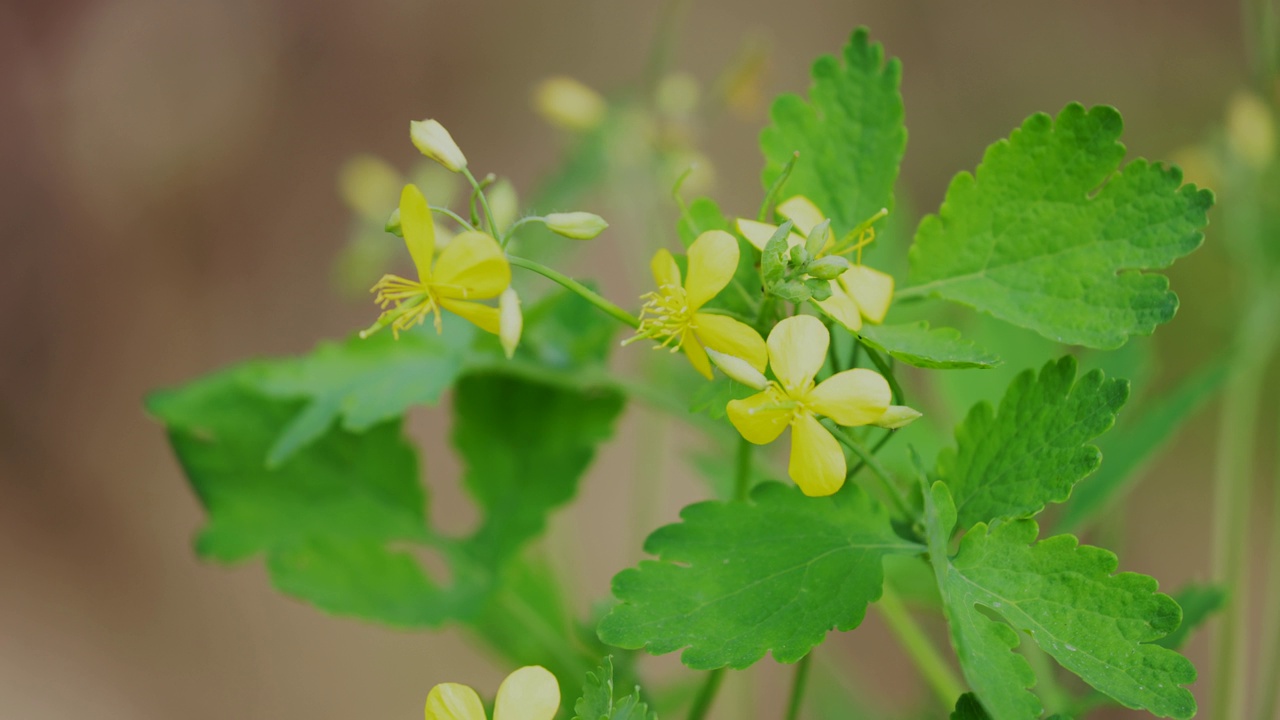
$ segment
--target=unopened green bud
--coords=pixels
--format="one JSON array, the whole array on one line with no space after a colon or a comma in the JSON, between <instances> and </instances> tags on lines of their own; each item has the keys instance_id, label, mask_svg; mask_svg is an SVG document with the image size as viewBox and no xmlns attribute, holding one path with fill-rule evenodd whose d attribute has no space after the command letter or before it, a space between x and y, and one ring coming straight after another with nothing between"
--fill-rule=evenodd
<instances>
[{"instance_id":1,"label":"unopened green bud","mask_svg":"<svg viewBox=\"0 0 1280 720\"><path fill-rule=\"evenodd\" d=\"M411 139L414 145L426 156L453 172L459 172L468 165L466 158L449 133L438 121L431 119L411 122Z\"/></svg>"},{"instance_id":2,"label":"unopened green bud","mask_svg":"<svg viewBox=\"0 0 1280 720\"><path fill-rule=\"evenodd\" d=\"M399 237L403 237L403 232L401 224L400 210L397 206L392 212L386 221L384 227L385 231Z\"/></svg>"},{"instance_id":3,"label":"unopened green bud","mask_svg":"<svg viewBox=\"0 0 1280 720\"><path fill-rule=\"evenodd\" d=\"M881 417L872 424L880 427L890 429L898 429L907 425L919 418L922 417L922 413L907 406L891 405Z\"/></svg>"},{"instance_id":4,"label":"unopened green bud","mask_svg":"<svg viewBox=\"0 0 1280 720\"><path fill-rule=\"evenodd\" d=\"M552 213L544 217L544 222L549 229L558 234L572 239L583 240L593 239L608 227L608 223L600 216L589 212L569 212L567 213Z\"/></svg>"},{"instance_id":5,"label":"unopened green bud","mask_svg":"<svg viewBox=\"0 0 1280 720\"><path fill-rule=\"evenodd\" d=\"M847 259L839 256L829 256L820 258L810 263L806 270L810 276L825 280L834 280L849 269L850 265Z\"/></svg>"},{"instance_id":6,"label":"unopened green bud","mask_svg":"<svg viewBox=\"0 0 1280 720\"><path fill-rule=\"evenodd\" d=\"M807 251L812 257L817 257L826 246L830 236L830 220L824 220L812 228L808 235L805 245Z\"/></svg>"},{"instance_id":7,"label":"unopened green bud","mask_svg":"<svg viewBox=\"0 0 1280 720\"><path fill-rule=\"evenodd\" d=\"M803 245L795 245L790 248L790 259L792 264L798 267L803 267L810 261L811 256Z\"/></svg>"},{"instance_id":8,"label":"unopened green bud","mask_svg":"<svg viewBox=\"0 0 1280 720\"><path fill-rule=\"evenodd\" d=\"M521 338L523 326L523 319L518 295L513 288L509 287L499 295L499 339L505 354L508 359L512 358Z\"/></svg>"},{"instance_id":9,"label":"unopened green bud","mask_svg":"<svg viewBox=\"0 0 1280 720\"><path fill-rule=\"evenodd\" d=\"M757 390L764 390L769 384L768 379L747 361L739 357L722 353L706 348L706 353L713 363L729 378Z\"/></svg>"}]
</instances>

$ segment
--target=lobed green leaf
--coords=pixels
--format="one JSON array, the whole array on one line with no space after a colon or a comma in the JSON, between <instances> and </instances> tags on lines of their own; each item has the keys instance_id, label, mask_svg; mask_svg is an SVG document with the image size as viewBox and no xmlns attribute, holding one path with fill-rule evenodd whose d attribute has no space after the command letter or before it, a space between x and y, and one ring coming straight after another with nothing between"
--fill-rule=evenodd
<instances>
[{"instance_id":1,"label":"lobed green leaf","mask_svg":"<svg viewBox=\"0 0 1280 720\"><path fill-rule=\"evenodd\" d=\"M611 657L606 657L599 668L593 673L588 673L582 695L577 701L574 707L574 720L657 720L657 714L649 709L648 705L641 700L640 691L638 687L620 699L615 700L614 675Z\"/></svg>"}]
</instances>

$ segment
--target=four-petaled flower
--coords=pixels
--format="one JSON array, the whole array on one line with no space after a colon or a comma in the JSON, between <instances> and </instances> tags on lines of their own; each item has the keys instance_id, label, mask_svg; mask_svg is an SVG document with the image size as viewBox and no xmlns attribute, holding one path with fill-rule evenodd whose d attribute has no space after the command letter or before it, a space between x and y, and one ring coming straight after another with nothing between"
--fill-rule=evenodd
<instances>
[{"instance_id":1,"label":"four-petaled flower","mask_svg":"<svg viewBox=\"0 0 1280 720\"><path fill-rule=\"evenodd\" d=\"M687 272L683 281L674 257L666 249L660 249L651 260L651 268L659 289L645 295L637 335L627 340L624 345L644 337L654 340L674 352L683 349L694 368L708 379L712 378L711 364L704 348L743 360L762 373L767 363L765 344L758 333L747 325L728 316L699 311L731 281L738 265L739 251L737 240L727 232L714 230L701 234L687 250Z\"/></svg>"},{"instance_id":2,"label":"four-petaled flower","mask_svg":"<svg viewBox=\"0 0 1280 720\"><path fill-rule=\"evenodd\" d=\"M555 677L545 668L538 666L527 666L514 671L501 684L496 697L493 720L553 720L560 703L560 691ZM425 720L486 720L485 709L478 695L470 686L454 683L443 683L432 688L426 701Z\"/></svg>"},{"instance_id":3,"label":"four-petaled flower","mask_svg":"<svg viewBox=\"0 0 1280 720\"><path fill-rule=\"evenodd\" d=\"M864 319L873 323L882 322L888 310L894 290L894 280L892 276L865 266L861 264L861 249L875 238L871 223L883 216L883 211L854 230L851 244L841 243L845 247L837 246L834 235L830 234L818 256L838 255L857 250L857 261L836 279L830 281L832 293L829 299L815 302L823 311L852 332L860 331ZM808 234L824 220L821 210L804 196L795 196L777 205L778 213L793 223L794 228L804 235L792 233L788 236L788 246L803 245ZM737 222L739 230L747 240L761 250L776 231L778 226L740 218Z\"/></svg>"},{"instance_id":4,"label":"four-petaled flower","mask_svg":"<svg viewBox=\"0 0 1280 720\"><path fill-rule=\"evenodd\" d=\"M498 297L510 284L510 266L497 241L485 232L471 231L460 233L436 257L434 227L427 201L416 185L406 185L402 191L399 209L403 237L417 269L418 281L388 274L383 276L371 290L384 311L373 326L361 333L363 338L389 325L396 334L424 321L428 314L433 314L437 332L441 331L441 308L466 319L486 331L496 334L500 332L499 308L477 302ZM387 306L394 303L395 307L387 311Z\"/></svg>"},{"instance_id":5,"label":"four-petaled flower","mask_svg":"<svg viewBox=\"0 0 1280 720\"><path fill-rule=\"evenodd\" d=\"M792 429L789 475L807 496L825 496L836 492L845 481L846 465L844 454L836 438L819 421L816 416L826 416L839 425L850 427L877 423L891 406L891 391L886 379L873 371L859 368L838 373L817 384L813 380L825 361L830 340L827 328L816 317L800 315L782 320L770 332L767 342L768 356L776 381L768 383L762 392L745 399L730 401L727 406L728 418L745 439L756 444L766 444L776 440L788 426Z\"/></svg>"}]
</instances>

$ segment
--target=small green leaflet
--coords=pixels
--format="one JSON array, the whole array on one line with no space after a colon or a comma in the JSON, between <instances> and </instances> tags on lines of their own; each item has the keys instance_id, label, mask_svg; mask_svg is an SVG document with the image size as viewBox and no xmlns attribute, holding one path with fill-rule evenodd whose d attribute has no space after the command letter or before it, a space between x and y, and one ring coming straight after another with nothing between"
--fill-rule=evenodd
<instances>
[{"instance_id":1,"label":"small green leaflet","mask_svg":"<svg viewBox=\"0 0 1280 720\"><path fill-rule=\"evenodd\" d=\"M969 341L962 339L958 330L950 328L930 328L927 322L922 321L911 324L887 325L864 324L859 334L862 340L876 349L887 352L894 358L916 367L936 369L956 369L993 368L1001 363L999 358Z\"/></svg>"},{"instance_id":2,"label":"small green leaflet","mask_svg":"<svg viewBox=\"0 0 1280 720\"><path fill-rule=\"evenodd\" d=\"M992 720L975 696L971 693L965 693L958 700L954 711L950 716L950 720ZM1071 720L1064 715L1055 714L1045 720Z\"/></svg>"},{"instance_id":3,"label":"small green leaflet","mask_svg":"<svg viewBox=\"0 0 1280 720\"><path fill-rule=\"evenodd\" d=\"M577 701L574 707L574 720L657 720L657 714L651 711L641 699L639 688L618 700L614 699L615 694L612 661L611 657L606 657L598 670L593 673L588 673L582 695Z\"/></svg>"},{"instance_id":4,"label":"small green leaflet","mask_svg":"<svg viewBox=\"0 0 1280 720\"><path fill-rule=\"evenodd\" d=\"M613 593L620 602L599 624L599 637L609 645L661 654L683 649L682 662L693 669L746 668L770 651L778 662L796 662L822 641L832 627L845 632L861 624L867 604L879 598L883 581L882 558L890 553L921 552L922 548L893 534L886 511L852 483L832 498L807 498L795 487L768 482L755 488L750 502L703 502L683 508L681 522L658 529L646 540L645 551L660 557L619 573L613 580Z\"/></svg>"},{"instance_id":5,"label":"small green leaflet","mask_svg":"<svg viewBox=\"0 0 1280 720\"><path fill-rule=\"evenodd\" d=\"M1102 458L1098 448L1087 443L1110 428L1128 395L1127 381L1104 378L1101 371L1095 370L1075 381L1076 361L1069 355L1045 365L1037 377L1030 369L1015 377L996 412L985 401L974 406L956 430L957 448L939 452L935 477L946 482L958 508L959 528L968 528L975 523L1038 514L1049 502L1063 502L1075 484L1097 468Z\"/></svg>"},{"instance_id":6,"label":"small green leaflet","mask_svg":"<svg viewBox=\"0 0 1280 720\"><path fill-rule=\"evenodd\" d=\"M975 174L961 173L952 181L940 212L921 221L910 254L912 288L901 290L898 297L927 294L964 304L1061 342L1105 349L1119 347L1132 335L1149 335L1157 325L1171 320L1178 302L1164 275L1142 271L1166 267L1200 246L1213 193L1182 184L1182 172L1138 159L1120 168L1126 149L1118 140L1123 124L1118 111L1102 105L1089 110L1072 103L1055 119L1036 113L1008 138L989 147Z\"/></svg>"},{"instance_id":7,"label":"small green leaflet","mask_svg":"<svg viewBox=\"0 0 1280 720\"><path fill-rule=\"evenodd\" d=\"M1182 622L1175 631L1155 643L1172 650L1178 650L1185 644L1195 630L1223 607L1227 598L1227 593L1222 587L1215 585L1193 583L1185 586L1173 596L1182 609Z\"/></svg>"},{"instance_id":8,"label":"small green leaflet","mask_svg":"<svg viewBox=\"0 0 1280 720\"><path fill-rule=\"evenodd\" d=\"M1135 573L1116 573L1117 556L1103 549L1079 545L1075 537L1066 534L1036 542L1039 527L1031 520L1005 521L990 529L981 522L964 535L956 556L949 557L948 544L955 527L956 509L945 484L938 482L926 494L926 518L929 549L952 637L966 679L989 713L1000 720L1032 720L1041 716L1040 700L1028 691L1035 679L1028 662L1013 651L1025 633L1060 664L1127 708L1147 710L1161 717L1192 718L1197 708L1192 694L1182 686L1195 681L1197 671L1185 657L1153 643L1176 629L1181 620L1181 610L1171 597L1158 593L1155 579ZM1007 625L991 618L987 611L1003 618Z\"/></svg>"},{"instance_id":9,"label":"small green leaflet","mask_svg":"<svg viewBox=\"0 0 1280 720\"><path fill-rule=\"evenodd\" d=\"M903 103L899 90L901 63L894 58L886 62L882 45L870 42L867 28L855 30L840 59L829 55L818 58L812 69L813 81L807 102L796 94L779 95L770 109L772 124L762 131L760 142L766 161L762 183L769 188L798 150L800 156L780 197L806 196L831 218L837 238L842 236L884 208L893 208L893 190L906 144Z\"/></svg>"}]
</instances>

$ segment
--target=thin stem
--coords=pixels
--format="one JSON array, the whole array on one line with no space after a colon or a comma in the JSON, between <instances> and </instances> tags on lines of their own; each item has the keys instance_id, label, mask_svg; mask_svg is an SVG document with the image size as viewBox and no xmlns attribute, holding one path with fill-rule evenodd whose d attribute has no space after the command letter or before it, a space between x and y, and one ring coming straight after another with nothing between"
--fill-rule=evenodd
<instances>
[{"instance_id":1,"label":"thin stem","mask_svg":"<svg viewBox=\"0 0 1280 720\"><path fill-rule=\"evenodd\" d=\"M1036 677L1035 688L1042 701L1045 714L1050 715L1067 710L1071 703L1071 698L1058 681L1055 670L1056 665L1039 645L1034 642L1022 642L1019 647Z\"/></svg>"},{"instance_id":2,"label":"thin stem","mask_svg":"<svg viewBox=\"0 0 1280 720\"><path fill-rule=\"evenodd\" d=\"M800 152L796 151L785 165L782 171L771 185L759 209L757 220L764 223L768 220L779 195L794 169L799 157Z\"/></svg>"},{"instance_id":3,"label":"thin stem","mask_svg":"<svg viewBox=\"0 0 1280 720\"><path fill-rule=\"evenodd\" d=\"M873 606L878 610L897 639L921 672L924 678L944 708L950 708L958 697L965 691L965 685L916 622L891 586L886 582L880 600Z\"/></svg>"},{"instance_id":4,"label":"thin stem","mask_svg":"<svg viewBox=\"0 0 1280 720\"><path fill-rule=\"evenodd\" d=\"M813 653L811 651L800 659L795 668L789 702L785 720L798 720L803 703L804 694L807 688L807 682Z\"/></svg>"},{"instance_id":5,"label":"thin stem","mask_svg":"<svg viewBox=\"0 0 1280 720\"><path fill-rule=\"evenodd\" d=\"M462 172L472 186L476 195L478 196L489 226L491 235L495 238L500 238L499 229L489 204L486 194L484 193L481 185L473 175L469 168L463 167ZM502 243L504 247L506 239L502 237Z\"/></svg>"},{"instance_id":6,"label":"thin stem","mask_svg":"<svg viewBox=\"0 0 1280 720\"><path fill-rule=\"evenodd\" d=\"M895 485L889 472L875 457L873 453L854 437L846 428L837 425L826 419L823 424L829 429L834 429L833 433L839 442L844 445L857 455L866 466L870 467L872 471L881 481L900 516L905 519L913 517L905 497L899 488Z\"/></svg>"},{"instance_id":7,"label":"thin stem","mask_svg":"<svg viewBox=\"0 0 1280 720\"><path fill-rule=\"evenodd\" d=\"M451 218L468 231L475 231L476 229L473 225L453 211L447 208L434 206L429 206L430 210L433 212L445 215Z\"/></svg>"},{"instance_id":8,"label":"thin stem","mask_svg":"<svg viewBox=\"0 0 1280 720\"><path fill-rule=\"evenodd\" d=\"M1273 484L1273 504L1269 553L1271 564L1268 575L1267 589L1265 599L1267 610L1263 615L1269 627L1263 629L1267 633L1263 648L1264 656L1260 675L1258 709L1256 716L1257 720L1271 720L1277 716L1277 707L1280 702L1280 661L1280 442L1278 442L1275 468L1276 480Z\"/></svg>"},{"instance_id":9,"label":"thin stem","mask_svg":"<svg viewBox=\"0 0 1280 720\"><path fill-rule=\"evenodd\" d=\"M868 356L879 371L886 379L890 386L895 403L901 405L906 404L905 395L900 385L897 380L892 367L880 354L867 344L859 337L859 344L862 344Z\"/></svg>"},{"instance_id":10,"label":"thin stem","mask_svg":"<svg viewBox=\"0 0 1280 720\"><path fill-rule=\"evenodd\" d=\"M744 501L748 499L751 483L751 462L754 445L744 438L740 438L738 449L735 478L735 500Z\"/></svg>"},{"instance_id":11,"label":"thin stem","mask_svg":"<svg viewBox=\"0 0 1280 720\"><path fill-rule=\"evenodd\" d=\"M545 218L541 216L527 216L519 219L512 223L510 227L507 229L505 241L506 239L514 236L517 229L528 223L535 222L546 222Z\"/></svg>"},{"instance_id":12,"label":"thin stem","mask_svg":"<svg viewBox=\"0 0 1280 720\"><path fill-rule=\"evenodd\" d=\"M530 270L550 279L579 295L602 311L621 322L633 328L638 328L641 322L637 318L606 299L581 283L559 272L537 262L508 254L507 258L510 264Z\"/></svg>"},{"instance_id":13,"label":"thin stem","mask_svg":"<svg viewBox=\"0 0 1280 720\"><path fill-rule=\"evenodd\" d=\"M724 667L709 672L696 698L688 716L688 720L703 720L709 711L721 684L724 674Z\"/></svg>"},{"instance_id":14,"label":"thin stem","mask_svg":"<svg viewBox=\"0 0 1280 720\"><path fill-rule=\"evenodd\" d=\"M881 438L871 449L871 454L875 456L897 433L893 430L888 430ZM853 467L847 474L846 479L851 479L866 466L866 462L860 460L858 464Z\"/></svg>"}]
</instances>

